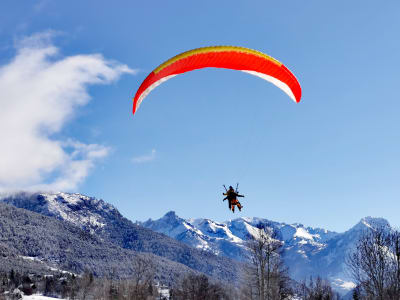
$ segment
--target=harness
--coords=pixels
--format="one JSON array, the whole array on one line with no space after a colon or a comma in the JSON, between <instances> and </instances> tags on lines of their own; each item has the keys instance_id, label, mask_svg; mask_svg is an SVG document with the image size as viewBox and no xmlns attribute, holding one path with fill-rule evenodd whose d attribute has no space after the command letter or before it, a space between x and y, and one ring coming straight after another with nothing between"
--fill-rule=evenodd
<instances>
[{"instance_id":1,"label":"harness","mask_svg":"<svg viewBox=\"0 0 400 300\"><path fill-rule=\"evenodd\" d=\"M236 198L232 200L231 199L231 204L234 205L238 204L239 202Z\"/></svg>"}]
</instances>

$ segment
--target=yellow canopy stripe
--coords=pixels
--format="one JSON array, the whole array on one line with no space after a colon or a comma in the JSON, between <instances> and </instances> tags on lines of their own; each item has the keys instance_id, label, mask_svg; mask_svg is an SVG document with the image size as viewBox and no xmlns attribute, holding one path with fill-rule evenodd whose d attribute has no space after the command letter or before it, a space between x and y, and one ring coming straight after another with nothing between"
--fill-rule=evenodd
<instances>
[{"instance_id":1,"label":"yellow canopy stripe","mask_svg":"<svg viewBox=\"0 0 400 300\"><path fill-rule=\"evenodd\" d=\"M282 63L270 56L263 53L259 51L243 47L231 46L212 46L210 47L204 47L191 50L180 54L170 59L163 63L153 71L156 74L166 67L180 60L196 54L203 54L211 52L219 52L232 51L246 53L258 56L264 58L273 62L279 66L283 64Z\"/></svg>"}]
</instances>

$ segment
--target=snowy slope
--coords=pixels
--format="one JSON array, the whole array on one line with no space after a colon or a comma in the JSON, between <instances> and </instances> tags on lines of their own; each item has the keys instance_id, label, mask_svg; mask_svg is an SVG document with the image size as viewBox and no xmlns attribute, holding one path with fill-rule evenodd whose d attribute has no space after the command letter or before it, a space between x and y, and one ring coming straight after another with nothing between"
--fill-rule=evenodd
<instances>
[{"instance_id":1,"label":"snowy slope","mask_svg":"<svg viewBox=\"0 0 400 300\"><path fill-rule=\"evenodd\" d=\"M31 296L24 295L22 298L22 300L53 300L57 298L44 296L39 294L34 294L36 295L29 295ZM62 300L64 299L58 298L57 299L61 300Z\"/></svg>"},{"instance_id":2,"label":"snowy slope","mask_svg":"<svg viewBox=\"0 0 400 300\"><path fill-rule=\"evenodd\" d=\"M102 242L109 243L127 250L150 253L173 262L181 264L193 270L207 274L215 279L224 280L237 280L241 264L225 256L214 255L192 247L168 236L146 228L135 223L123 217L116 208L102 200L97 199L79 194L61 193L17 193L1 198L1 202L57 219L75 226L97 238Z\"/></svg>"},{"instance_id":3,"label":"snowy slope","mask_svg":"<svg viewBox=\"0 0 400 300\"><path fill-rule=\"evenodd\" d=\"M103 228L112 215L115 218L122 217L116 208L102 200L75 193L63 193L42 193L36 194L24 193L20 193L1 199L1 201L9 204L45 215L53 217L73 224L83 229L89 230L91 232L102 232Z\"/></svg>"}]
</instances>

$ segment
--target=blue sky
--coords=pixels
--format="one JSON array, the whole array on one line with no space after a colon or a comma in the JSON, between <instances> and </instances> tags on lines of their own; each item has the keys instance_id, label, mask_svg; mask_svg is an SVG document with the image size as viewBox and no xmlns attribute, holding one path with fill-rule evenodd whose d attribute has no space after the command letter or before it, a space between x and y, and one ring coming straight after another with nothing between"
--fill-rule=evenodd
<instances>
[{"instance_id":1,"label":"blue sky","mask_svg":"<svg viewBox=\"0 0 400 300\"><path fill-rule=\"evenodd\" d=\"M2 1L0 5L0 101L7 109L3 110L0 185L1 190L58 188L102 198L115 206L132 221L158 218L171 209L184 218L205 217L223 221L238 216L257 216L290 223L297 222L343 232L367 215L386 218L394 225L399 227L400 191L400 148L399 101L400 5L399 1L337 1L333 2L257 1L202 1L194 2L172 1L57 1ZM143 103L133 118L131 98L147 74L165 60L183 51L208 45L236 45L260 50L282 61L298 78L303 90L302 103L296 104L280 90L262 80L241 72L211 69L199 70L176 77L154 90ZM231 215L222 199L222 184L233 185L240 181L240 191L245 194L243 213ZM34 60L38 52L44 55Z\"/></svg>"}]
</instances>

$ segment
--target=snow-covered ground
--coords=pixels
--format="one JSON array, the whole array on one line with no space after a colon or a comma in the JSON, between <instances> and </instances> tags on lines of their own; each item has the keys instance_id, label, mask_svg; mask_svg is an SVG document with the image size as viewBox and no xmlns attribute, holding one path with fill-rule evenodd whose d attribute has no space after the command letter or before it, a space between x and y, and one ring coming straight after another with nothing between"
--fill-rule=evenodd
<instances>
[{"instance_id":1,"label":"snow-covered ground","mask_svg":"<svg viewBox=\"0 0 400 300\"><path fill-rule=\"evenodd\" d=\"M51 300L58 299L63 300L59 298L54 298L45 296L38 294L29 296L24 295L22 299L25 300ZM66 300L65 298L64 300Z\"/></svg>"}]
</instances>

